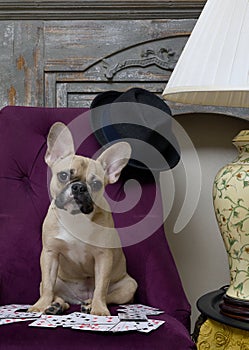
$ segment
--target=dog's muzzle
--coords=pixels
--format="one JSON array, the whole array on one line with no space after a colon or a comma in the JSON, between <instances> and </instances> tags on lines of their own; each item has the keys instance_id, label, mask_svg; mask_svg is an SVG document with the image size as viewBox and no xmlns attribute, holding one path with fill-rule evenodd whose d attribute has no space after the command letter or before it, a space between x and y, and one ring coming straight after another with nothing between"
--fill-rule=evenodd
<instances>
[{"instance_id":1,"label":"dog's muzzle","mask_svg":"<svg viewBox=\"0 0 249 350\"><path fill-rule=\"evenodd\" d=\"M68 206L70 209L71 214L77 214L81 212L85 214L90 214L93 210L94 209L93 202L90 195L88 191L87 185L83 182L75 182L71 183L59 194L55 200L55 204L58 208L68 210Z\"/></svg>"}]
</instances>

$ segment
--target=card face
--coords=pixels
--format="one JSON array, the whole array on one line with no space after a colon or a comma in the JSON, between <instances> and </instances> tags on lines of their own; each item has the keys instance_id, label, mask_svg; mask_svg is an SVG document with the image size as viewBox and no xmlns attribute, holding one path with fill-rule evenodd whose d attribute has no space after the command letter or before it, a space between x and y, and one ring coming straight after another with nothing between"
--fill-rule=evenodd
<instances>
[{"instance_id":1,"label":"card face","mask_svg":"<svg viewBox=\"0 0 249 350\"><path fill-rule=\"evenodd\" d=\"M109 325L91 324L83 324L81 325L73 326L72 329L87 331L96 331L105 332L110 331L113 327L113 325Z\"/></svg>"},{"instance_id":2,"label":"card face","mask_svg":"<svg viewBox=\"0 0 249 350\"><path fill-rule=\"evenodd\" d=\"M128 312L138 312L143 313L148 316L149 315L158 315L163 313L165 312L161 310L157 308L156 308L141 304L128 304L124 305L118 305L122 308L117 310L117 311Z\"/></svg>"},{"instance_id":3,"label":"card face","mask_svg":"<svg viewBox=\"0 0 249 350\"><path fill-rule=\"evenodd\" d=\"M56 326L71 327L84 324L93 325L97 324L98 325L113 325L118 324L119 320L118 316L98 316L80 313L75 312L71 314L62 316L54 315L42 315L42 318L47 320L50 323L55 325Z\"/></svg>"},{"instance_id":4,"label":"card face","mask_svg":"<svg viewBox=\"0 0 249 350\"><path fill-rule=\"evenodd\" d=\"M80 311L65 315L45 315L41 313L32 312L28 312L30 305L14 304L10 305L0 306L0 326L10 324L15 322L32 321L29 325L31 327L56 328L57 327L66 327L77 330L86 331L112 332L114 333L132 331L137 331L145 333L148 333L156 329L166 322L165 321L148 319L146 315L158 315L164 311L148 306L140 304L136 304L120 305L118 316L101 316L81 313Z\"/></svg>"},{"instance_id":5,"label":"card face","mask_svg":"<svg viewBox=\"0 0 249 350\"><path fill-rule=\"evenodd\" d=\"M14 318L16 319L9 318L11 319L7 318L3 318L5 319L0 319L0 326L3 325L5 325L18 322L31 321L35 320L32 317L31 319L27 318L21 319L23 318Z\"/></svg>"},{"instance_id":6,"label":"card face","mask_svg":"<svg viewBox=\"0 0 249 350\"><path fill-rule=\"evenodd\" d=\"M139 332L148 333L154 330L155 330L165 323L165 321L159 320L150 320L146 323L139 323L141 324L137 326L137 329Z\"/></svg>"},{"instance_id":7,"label":"card face","mask_svg":"<svg viewBox=\"0 0 249 350\"><path fill-rule=\"evenodd\" d=\"M35 312L29 312L27 311L31 305L14 304L10 304L10 305L1 306L0 309L0 319L9 318L36 318L40 317L42 313L40 311L39 313Z\"/></svg>"},{"instance_id":8,"label":"card face","mask_svg":"<svg viewBox=\"0 0 249 350\"><path fill-rule=\"evenodd\" d=\"M40 327L51 328L55 328L58 326L54 324L49 322L47 319L43 318L40 318L36 320L30 324L28 325L31 327Z\"/></svg>"},{"instance_id":9,"label":"card face","mask_svg":"<svg viewBox=\"0 0 249 350\"><path fill-rule=\"evenodd\" d=\"M139 312L131 311L133 312L118 313L118 318L119 316L120 321L132 321L147 322L148 320L146 314Z\"/></svg>"},{"instance_id":10,"label":"card face","mask_svg":"<svg viewBox=\"0 0 249 350\"><path fill-rule=\"evenodd\" d=\"M110 332L115 332L113 333L119 332L136 331L137 331L137 322L132 322L128 321L130 322L120 322L110 330L112 331Z\"/></svg>"},{"instance_id":11,"label":"card face","mask_svg":"<svg viewBox=\"0 0 249 350\"><path fill-rule=\"evenodd\" d=\"M108 324L106 325L113 324L111 325L118 323L119 321L119 320L118 316L98 316L92 315L91 314L92 318L90 322L93 324Z\"/></svg>"},{"instance_id":12,"label":"card face","mask_svg":"<svg viewBox=\"0 0 249 350\"><path fill-rule=\"evenodd\" d=\"M137 329L136 323L134 322L119 322L115 325L105 325L95 324L91 325L89 324L85 324L74 326L71 329L82 330L88 331L88 330L92 331L111 332L115 333L119 332L136 331Z\"/></svg>"}]
</instances>

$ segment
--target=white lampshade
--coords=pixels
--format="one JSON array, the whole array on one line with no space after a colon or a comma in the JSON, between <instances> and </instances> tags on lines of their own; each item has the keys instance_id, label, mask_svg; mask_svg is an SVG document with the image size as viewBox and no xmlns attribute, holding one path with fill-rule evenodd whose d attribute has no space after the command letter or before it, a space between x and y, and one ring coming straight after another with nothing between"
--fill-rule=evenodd
<instances>
[{"instance_id":1,"label":"white lampshade","mask_svg":"<svg viewBox=\"0 0 249 350\"><path fill-rule=\"evenodd\" d=\"M208 0L179 59L163 93L163 97L165 100L188 104L206 105L236 107L249 107L249 0Z\"/></svg>"}]
</instances>

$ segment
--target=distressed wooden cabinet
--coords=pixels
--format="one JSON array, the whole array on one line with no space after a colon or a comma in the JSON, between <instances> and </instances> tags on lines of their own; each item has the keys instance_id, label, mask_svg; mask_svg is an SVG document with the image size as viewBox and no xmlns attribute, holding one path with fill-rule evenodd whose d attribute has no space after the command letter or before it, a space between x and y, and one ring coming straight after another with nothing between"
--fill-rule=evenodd
<instances>
[{"instance_id":1,"label":"distressed wooden cabinet","mask_svg":"<svg viewBox=\"0 0 249 350\"><path fill-rule=\"evenodd\" d=\"M97 93L110 89L124 90L135 86L144 87L160 95L172 71L201 11L205 1L155 1L151 0L137 1L126 0L104 1L57 1L22 1L0 1L0 53L1 57L0 74L0 107L7 105L50 106L63 106L78 107L89 106L92 99Z\"/></svg>"}]
</instances>

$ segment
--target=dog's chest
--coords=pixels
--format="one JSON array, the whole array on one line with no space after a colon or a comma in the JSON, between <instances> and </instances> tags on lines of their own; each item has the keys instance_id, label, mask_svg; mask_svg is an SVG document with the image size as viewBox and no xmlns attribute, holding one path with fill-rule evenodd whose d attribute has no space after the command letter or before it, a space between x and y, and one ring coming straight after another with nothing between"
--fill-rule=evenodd
<instances>
[{"instance_id":1,"label":"dog's chest","mask_svg":"<svg viewBox=\"0 0 249 350\"><path fill-rule=\"evenodd\" d=\"M72 244L74 245L76 243L76 239L78 242L78 239L77 238L73 236L73 234L68 232L65 228L61 227L60 226L58 233L55 238L56 238L65 242L68 246Z\"/></svg>"},{"instance_id":2,"label":"dog's chest","mask_svg":"<svg viewBox=\"0 0 249 350\"><path fill-rule=\"evenodd\" d=\"M91 250L88 245L78 238L73 236L73 234L69 233L67 230L62 227L61 226L55 238L59 241L60 251L61 255L65 258L68 259L77 264L85 264L86 262L89 264L93 258Z\"/></svg>"}]
</instances>

